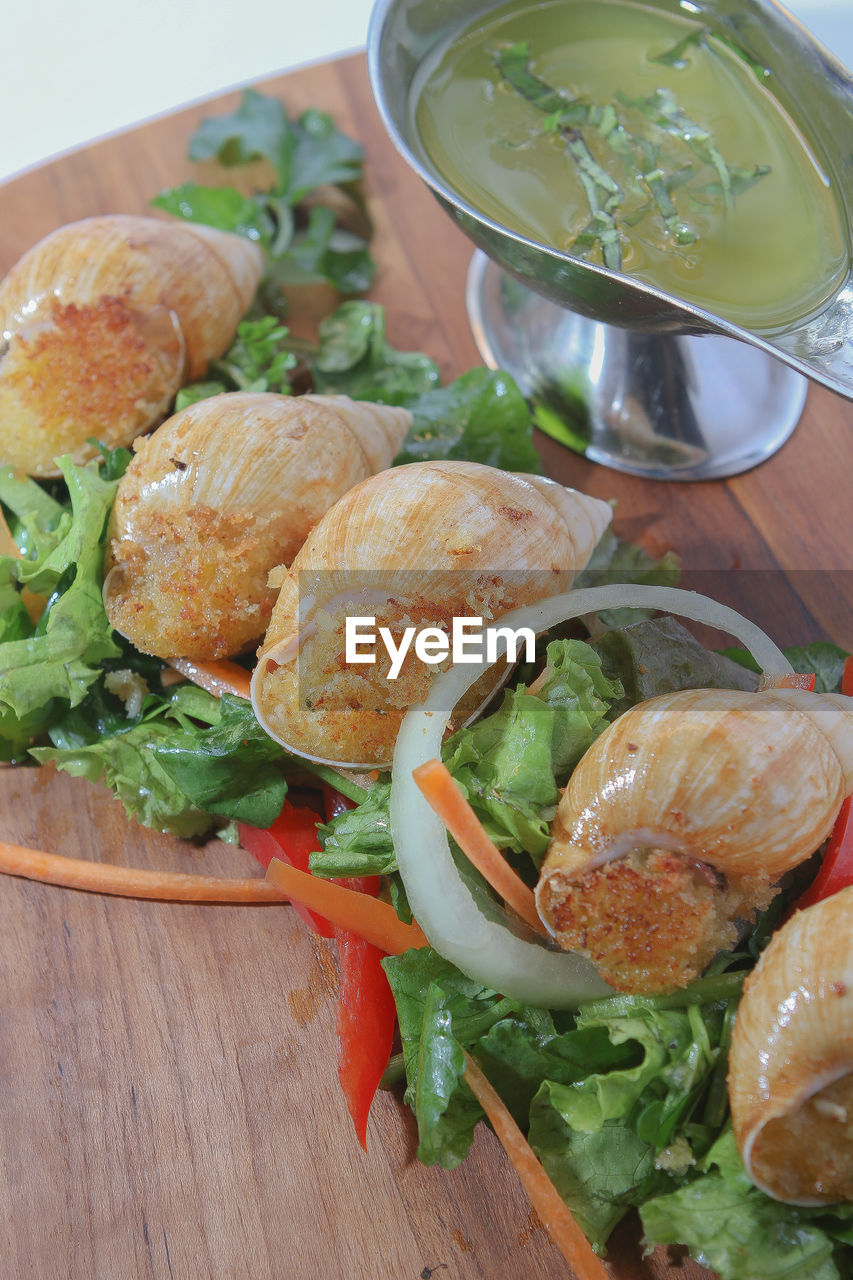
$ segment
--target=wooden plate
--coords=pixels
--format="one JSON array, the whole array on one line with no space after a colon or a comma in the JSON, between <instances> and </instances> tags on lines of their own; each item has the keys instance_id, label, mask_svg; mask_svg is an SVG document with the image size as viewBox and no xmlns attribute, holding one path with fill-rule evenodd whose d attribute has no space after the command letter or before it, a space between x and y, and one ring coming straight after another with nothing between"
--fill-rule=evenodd
<instances>
[{"instance_id":1,"label":"wooden plate","mask_svg":"<svg viewBox=\"0 0 853 1280\"><path fill-rule=\"evenodd\" d=\"M183 906L107 899L9 879L0 884L0 988L2 992L0 1186L5 1275L120 1280L142 1277L331 1280L338 1277L554 1280L571 1274L529 1206L492 1135L481 1125L471 1158L452 1174L417 1164L412 1120L396 1096L380 1095L371 1116L366 1156L356 1143L336 1081L335 956L329 944L311 939L289 909ZM853 414L846 403L813 389L802 424L780 454L756 471L723 484L670 485L639 481L591 466L545 441L542 453L554 477L617 502L617 529L653 549L678 548L691 575L723 578L784 643L826 635L851 645L850 512L853 507ZM479 362L461 300L470 248L387 142L372 102L362 56L311 67L262 86L282 97L291 113L311 105L333 112L339 126L364 142L379 271L373 296L387 306L389 337L396 346L432 353L448 378ZM27 174L0 188L0 273L43 234L74 218L102 212L141 212L159 188L187 179L186 141L200 117L234 108L235 94L102 141ZM139 828L105 792L44 769L0 771L0 836L38 848L129 864L241 875L257 870L249 855L221 844L198 849ZM631 1223L617 1233L610 1259L618 1280L698 1280L708 1272L663 1251L642 1262Z\"/></svg>"}]
</instances>

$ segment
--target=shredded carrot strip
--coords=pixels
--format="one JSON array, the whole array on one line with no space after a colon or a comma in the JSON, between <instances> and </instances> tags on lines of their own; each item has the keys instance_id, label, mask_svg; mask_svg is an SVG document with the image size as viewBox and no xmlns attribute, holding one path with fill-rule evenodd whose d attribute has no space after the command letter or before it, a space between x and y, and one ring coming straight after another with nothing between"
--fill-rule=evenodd
<instances>
[{"instance_id":1,"label":"shredded carrot strip","mask_svg":"<svg viewBox=\"0 0 853 1280\"><path fill-rule=\"evenodd\" d=\"M260 877L237 879L131 868L56 855L0 841L0 872L64 887L126 897L194 902L245 903L282 902L288 900L271 884Z\"/></svg>"},{"instance_id":2,"label":"shredded carrot strip","mask_svg":"<svg viewBox=\"0 0 853 1280\"><path fill-rule=\"evenodd\" d=\"M230 661L199 661L183 658L172 658L169 665L193 682L218 697L227 692L246 699L250 698L250 688L251 674L238 664Z\"/></svg>"},{"instance_id":3,"label":"shredded carrot strip","mask_svg":"<svg viewBox=\"0 0 853 1280\"><path fill-rule=\"evenodd\" d=\"M768 691L780 688L788 688L801 689L807 691L814 691L817 676L813 673L806 674L794 673L785 675L763 675L759 688L760 691Z\"/></svg>"},{"instance_id":4,"label":"shredded carrot strip","mask_svg":"<svg viewBox=\"0 0 853 1280\"><path fill-rule=\"evenodd\" d=\"M518 1176L531 1203L578 1280L611 1280L607 1272L540 1162L499 1096L475 1061L466 1053L465 1080L481 1105Z\"/></svg>"},{"instance_id":5,"label":"shredded carrot strip","mask_svg":"<svg viewBox=\"0 0 853 1280\"><path fill-rule=\"evenodd\" d=\"M552 668L546 665L537 677L531 683L527 688L526 692L533 695L537 694L545 684L552 674Z\"/></svg>"},{"instance_id":6,"label":"shredded carrot strip","mask_svg":"<svg viewBox=\"0 0 853 1280\"><path fill-rule=\"evenodd\" d=\"M545 934L546 930L537 913L533 893L515 873L485 831L469 803L461 793L448 769L439 759L433 759L417 767L413 772L414 781L466 856L510 907L537 932Z\"/></svg>"},{"instance_id":7,"label":"shredded carrot strip","mask_svg":"<svg viewBox=\"0 0 853 1280\"><path fill-rule=\"evenodd\" d=\"M273 857L267 871L267 879L291 899L301 903L333 924L357 934L390 956L410 949L428 946L428 941L417 923L407 924L400 920L390 904L364 893L353 890L290 866Z\"/></svg>"}]
</instances>

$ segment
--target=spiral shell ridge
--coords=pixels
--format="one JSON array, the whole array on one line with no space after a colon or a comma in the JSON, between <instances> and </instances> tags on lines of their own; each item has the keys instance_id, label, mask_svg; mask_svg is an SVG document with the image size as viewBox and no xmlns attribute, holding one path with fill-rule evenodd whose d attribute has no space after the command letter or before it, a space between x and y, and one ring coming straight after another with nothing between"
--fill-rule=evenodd
<instances>
[{"instance_id":1,"label":"spiral shell ridge","mask_svg":"<svg viewBox=\"0 0 853 1280\"><path fill-rule=\"evenodd\" d=\"M236 654L263 637L277 592L268 585L269 571L292 560L312 528L337 498L380 466L388 466L412 422L405 409L369 404L358 406L346 397L289 397L268 393L228 393L195 403L162 424L151 436L137 442L136 454L119 485L110 523L104 596L110 623L142 650L164 658L214 659Z\"/></svg>"},{"instance_id":2,"label":"spiral shell ridge","mask_svg":"<svg viewBox=\"0 0 853 1280\"><path fill-rule=\"evenodd\" d=\"M270 735L298 754L340 764L371 766L390 763L396 732L405 709L425 696L425 673L409 668L393 683L379 663L367 674L343 662L343 642L330 618L349 601L391 627L408 623L448 628L455 615L475 615L490 621L518 605L567 589L587 560L612 516L609 505L541 478L514 474L472 462L445 461L408 464L379 474L361 484L334 505L307 540L282 585L252 683L254 711ZM302 673L316 660L315 691L307 696L300 686Z\"/></svg>"},{"instance_id":3,"label":"spiral shell ridge","mask_svg":"<svg viewBox=\"0 0 853 1280\"><path fill-rule=\"evenodd\" d=\"M94 437L112 447L124 445L162 419L182 383L201 376L210 361L226 350L260 280L263 259L258 247L244 238L199 225L130 215L93 217L57 229L28 251L0 284L0 452L0 461L41 478L60 474L53 458L66 452L79 462L96 455L87 439Z\"/></svg>"},{"instance_id":4,"label":"spiral shell ridge","mask_svg":"<svg viewBox=\"0 0 853 1280\"><path fill-rule=\"evenodd\" d=\"M775 934L746 983L737 1014L730 1051L728 1085L735 1136L746 1167L754 1182L770 1195L793 1204L815 1205L853 1199L853 916L853 888L846 888L824 901L797 913Z\"/></svg>"},{"instance_id":5,"label":"spiral shell ridge","mask_svg":"<svg viewBox=\"0 0 853 1280\"><path fill-rule=\"evenodd\" d=\"M567 949L585 948L610 982L625 989L669 989L695 978L716 952L735 942L734 919L747 919L771 901L779 877L813 854L829 833L848 788L853 757L853 703L839 696L789 690L783 695L726 690L685 690L644 701L623 714L596 740L576 768L560 800L536 892L539 914L556 940Z\"/></svg>"}]
</instances>

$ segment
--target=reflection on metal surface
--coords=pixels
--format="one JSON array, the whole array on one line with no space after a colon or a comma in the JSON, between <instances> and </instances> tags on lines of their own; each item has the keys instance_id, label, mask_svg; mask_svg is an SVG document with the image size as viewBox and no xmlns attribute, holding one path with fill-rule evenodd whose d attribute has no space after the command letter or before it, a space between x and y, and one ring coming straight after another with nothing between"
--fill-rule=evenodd
<instances>
[{"instance_id":1,"label":"reflection on metal surface","mask_svg":"<svg viewBox=\"0 0 853 1280\"><path fill-rule=\"evenodd\" d=\"M475 339L486 365L507 370L534 404L537 424L554 438L604 465L658 479L712 479L746 470L773 454L789 437L801 415L808 384L804 377L745 343L717 335L652 334L612 326L574 314L531 291L477 251L469 268L467 302Z\"/></svg>"}]
</instances>

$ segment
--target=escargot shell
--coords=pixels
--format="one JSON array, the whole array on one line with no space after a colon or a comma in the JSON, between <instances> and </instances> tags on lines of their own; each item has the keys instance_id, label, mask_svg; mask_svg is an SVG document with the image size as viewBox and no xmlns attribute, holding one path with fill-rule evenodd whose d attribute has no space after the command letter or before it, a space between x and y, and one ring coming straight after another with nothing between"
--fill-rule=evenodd
<instances>
[{"instance_id":1,"label":"escargot shell","mask_svg":"<svg viewBox=\"0 0 853 1280\"><path fill-rule=\"evenodd\" d=\"M412 420L409 411L331 396L288 397L269 393L229 393L197 402L162 424L152 435L136 443L136 455L119 483L110 523L104 596L109 622L140 649L163 658L214 659L236 654L263 637L277 593L267 585L272 568L291 561L309 532L333 502L355 484L392 461Z\"/></svg>"},{"instance_id":2,"label":"escargot shell","mask_svg":"<svg viewBox=\"0 0 853 1280\"><path fill-rule=\"evenodd\" d=\"M768 1194L792 1204L812 1205L853 1199L853 907L853 888L846 888L824 901L797 913L776 933L746 983L735 1022L730 1052L728 1083L734 1133L746 1167L754 1182Z\"/></svg>"},{"instance_id":3,"label":"escargot shell","mask_svg":"<svg viewBox=\"0 0 853 1280\"><path fill-rule=\"evenodd\" d=\"M80 463L97 452L87 441L92 436L112 447L126 444L163 418L181 384L203 374L209 361L225 352L262 276L260 248L241 237L195 224L115 214L72 223L53 232L26 253L0 285L0 461L37 477L59 475L54 456L67 453Z\"/></svg>"},{"instance_id":4,"label":"escargot shell","mask_svg":"<svg viewBox=\"0 0 853 1280\"><path fill-rule=\"evenodd\" d=\"M686 690L641 702L610 725L580 761L561 797L536 892L539 915L561 947L588 955L613 986L627 990L668 990L697 976L717 951L735 943L735 918L749 917L772 898L774 881L813 853L829 833L843 799L853 783L853 701L841 696L792 690L755 693L731 690Z\"/></svg>"},{"instance_id":5,"label":"escargot shell","mask_svg":"<svg viewBox=\"0 0 853 1280\"><path fill-rule=\"evenodd\" d=\"M355 665L345 662L343 614L367 614L399 636L404 625L450 627L453 616L479 616L491 621L515 607L566 589L589 557L611 517L610 506L540 477L517 475L474 463L446 461L409 464L365 480L334 505L310 535L283 582L252 682L253 705L263 727L290 750L313 759L370 767L389 764L399 724L407 707L423 698L434 670L408 659L399 678L389 681L389 663L379 655L375 665Z\"/></svg>"}]
</instances>

